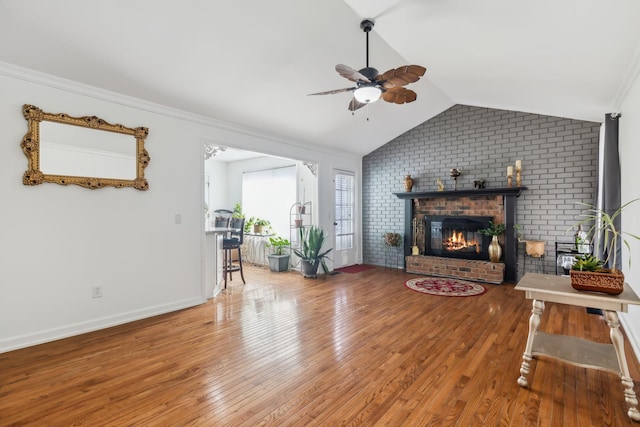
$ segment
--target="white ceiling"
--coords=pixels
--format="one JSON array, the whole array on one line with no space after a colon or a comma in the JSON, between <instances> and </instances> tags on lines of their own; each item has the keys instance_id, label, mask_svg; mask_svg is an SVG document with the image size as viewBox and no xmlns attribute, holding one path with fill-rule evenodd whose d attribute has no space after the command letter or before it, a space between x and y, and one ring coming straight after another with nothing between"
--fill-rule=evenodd
<instances>
[{"instance_id":1,"label":"white ceiling","mask_svg":"<svg viewBox=\"0 0 640 427\"><path fill-rule=\"evenodd\" d=\"M24 67L251 128L304 144L344 150L364 155L455 104L485 106L596 121L601 121L606 112L618 111L620 100L640 69L640 0L327 0L317 1L283 0L214 1L200 0L114 0L104 1L68 0L0 0L0 61ZM372 18L377 22L370 36L370 64L382 72L408 63L428 67L424 78L408 87L418 92L417 102L396 106L380 101L351 114L347 109L350 93L312 97L306 94L353 86L333 70L339 62L360 70L365 64L365 35L359 27L362 18Z\"/></svg>"}]
</instances>

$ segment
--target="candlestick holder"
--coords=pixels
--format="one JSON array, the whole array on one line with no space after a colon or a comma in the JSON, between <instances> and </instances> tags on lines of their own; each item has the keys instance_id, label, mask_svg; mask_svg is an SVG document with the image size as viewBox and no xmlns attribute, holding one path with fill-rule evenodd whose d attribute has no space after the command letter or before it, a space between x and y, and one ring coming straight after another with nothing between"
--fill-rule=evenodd
<instances>
[{"instance_id":1,"label":"candlestick holder","mask_svg":"<svg viewBox=\"0 0 640 427\"><path fill-rule=\"evenodd\" d=\"M508 187L512 187L512 175L507 175L507 185Z\"/></svg>"},{"instance_id":2,"label":"candlestick holder","mask_svg":"<svg viewBox=\"0 0 640 427\"><path fill-rule=\"evenodd\" d=\"M516 169L516 186L519 187L521 186L521 171L520 169Z\"/></svg>"},{"instance_id":3,"label":"candlestick holder","mask_svg":"<svg viewBox=\"0 0 640 427\"><path fill-rule=\"evenodd\" d=\"M454 191L457 190L457 178L461 175L461 171L456 168L452 168L451 170L450 168L450 177L452 177L454 181Z\"/></svg>"}]
</instances>

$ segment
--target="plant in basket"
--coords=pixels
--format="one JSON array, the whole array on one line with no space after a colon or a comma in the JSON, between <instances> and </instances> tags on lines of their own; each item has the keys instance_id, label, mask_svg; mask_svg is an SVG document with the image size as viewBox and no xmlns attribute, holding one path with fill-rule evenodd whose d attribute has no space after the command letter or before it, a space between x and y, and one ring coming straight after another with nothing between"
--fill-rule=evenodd
<instances>
[{"instance_id":1,"label":"plant in basket","mask_svg":"<svg viewBox=\"0 0 640 427\"><path fill-rule=\"evenodd\" d=\"M638 236L619 230L616 226L616 220L626 207L640 199L635 199L619 207L613 214L609 214L603 210L592 205L579 203L587 208L581 215L583 219L576 225L581 226L591 224L587 234L591 236L596 233L600 237L606 256L603 261L592 255L586 254L576 256L570 272L571 284L575 289L602 292L617 295L623 291L624 281L624 275L617 267L617 247L620 241L630 250L630 246L624 235L640 240ZM631 258L629 258L629 267L631 264ZM606 264L610 268L603 268Z\"/></svg>"}]
</instances>

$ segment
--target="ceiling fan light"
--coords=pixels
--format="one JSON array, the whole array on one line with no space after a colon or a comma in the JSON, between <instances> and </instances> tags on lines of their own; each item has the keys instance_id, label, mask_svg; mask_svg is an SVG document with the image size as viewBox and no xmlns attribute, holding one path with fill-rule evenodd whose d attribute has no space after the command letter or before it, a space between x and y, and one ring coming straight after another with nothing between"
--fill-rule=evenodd
<instances>
[{"instance_id":1,"label":"ceiling fan light","mask_svg":"<svg viewBox=\"0 0 640 427\"><path fill-rule=\"evenodd\" d=\"M354 91L354 96L357 101L365 104L372 103L376 101L380 98L382 92L380 88L371 86L365 86L359 88Z\"/></svg>"}]
</instances>

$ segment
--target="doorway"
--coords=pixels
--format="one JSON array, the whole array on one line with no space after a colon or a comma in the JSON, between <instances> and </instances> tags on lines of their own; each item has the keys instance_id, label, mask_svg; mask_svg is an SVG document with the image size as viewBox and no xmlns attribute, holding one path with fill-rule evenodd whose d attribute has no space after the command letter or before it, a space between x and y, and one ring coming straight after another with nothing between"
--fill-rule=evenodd
<instances>
[{"instance_id":1,"label":"doorway","mask_svg":"<svg viewBox=\"0 0 640 427\"><path fill-rule=\"evenodd\" d=\"M356 264L357 260L357 247L356 243L357 239L355 219L358 206L356 204L356 181L354 172L339 170L334 170L333 176L334 186L334 204L335 208L334 227L334 233L335 249L333 258L334 264L334 268L338 268L351 265Z\"/></svg>"}]
</instances>

